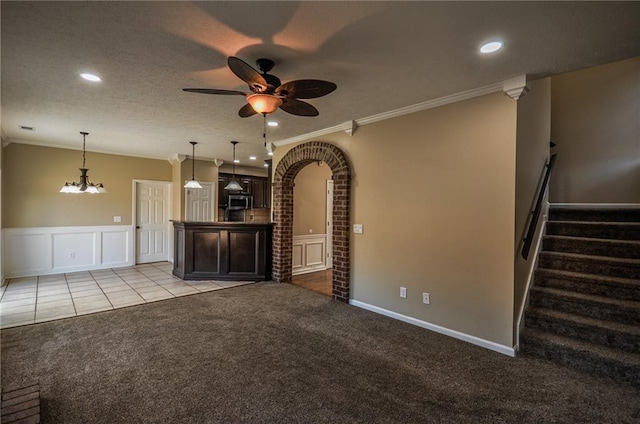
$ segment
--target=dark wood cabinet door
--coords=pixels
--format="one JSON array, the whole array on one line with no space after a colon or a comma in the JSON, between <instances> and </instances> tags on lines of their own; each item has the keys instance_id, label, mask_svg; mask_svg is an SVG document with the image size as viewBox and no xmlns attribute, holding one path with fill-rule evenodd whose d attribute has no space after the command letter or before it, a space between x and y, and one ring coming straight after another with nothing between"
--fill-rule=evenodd
<instances>
[{"instance_id":1,"label":"dark wood cabinet door","mask_svg":"<svg viewBox=\"0 0 640 424\"><path fill-rule=\"evenodd\" d=\"M254 208L263 208L267 207L266 204L266 178L260 177L255 177L252 181L252 188L253 202Z\"/></svg>"},{"instance_id":2,"label":"dark wood cabinet door","mask_svg":"<svg viewBox=\"0 0 640 424\"><path fill-rule=\"evenodd\" d=\"M218 201L218 207L223 208L227 206L228 198L228 191L224 189L230 181L231 177L225 174L219 174L218 181L218 191L217 189L218 195L217 197Z\"/></svg>"}]
</instances>

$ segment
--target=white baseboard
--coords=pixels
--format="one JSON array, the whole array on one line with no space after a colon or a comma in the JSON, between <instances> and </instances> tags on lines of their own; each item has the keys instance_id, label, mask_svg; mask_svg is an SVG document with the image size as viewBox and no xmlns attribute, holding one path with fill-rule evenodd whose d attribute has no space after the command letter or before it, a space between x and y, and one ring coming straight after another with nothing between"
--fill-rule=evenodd
<instances>
[{"instance_id":1,"label":"white baseboard","mask_svg":"<svg viewBox=\"0 0 640 424\"><path fill-rule=\"evenodd\" d=\"M411 324L445 335L491 350L508 356L515 357L515 351L514 347L506 346L490 341L443 327L424 321L395 312L373 305L368 304L354 299L350 299L349 304L358 307Z\"/></svg>"},{"instance_id":2,"label":"white baseboard","mask_svg":"<svg viewBox=\"0 0 640 424\"><path fill-rule=\"evenodd\" d=\"M48 227L14 228L2 229L4 278L12 278L121 267L134 265L134 227L126 225L110 225L106 226Z\"/></svg>"}]
</instances>

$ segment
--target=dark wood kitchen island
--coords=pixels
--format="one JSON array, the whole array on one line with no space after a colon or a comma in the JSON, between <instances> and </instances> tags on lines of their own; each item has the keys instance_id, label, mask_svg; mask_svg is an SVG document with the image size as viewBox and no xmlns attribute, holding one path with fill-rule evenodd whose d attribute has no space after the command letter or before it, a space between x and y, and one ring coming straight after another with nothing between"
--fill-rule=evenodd
<instances>
[{"instance_id":1,"label":"dark wood kitchen island","mask_svg":"<svg viewBox=\"0 0 640 424\"><path fill-rule=\"evenodd\" d=\"M174 229L174 265L173 274L184 280L226 280L249 281L264 281L272 279L272 241L273 223L215 222L191 222L173 221Z\"/></svg>"}]
</instances>

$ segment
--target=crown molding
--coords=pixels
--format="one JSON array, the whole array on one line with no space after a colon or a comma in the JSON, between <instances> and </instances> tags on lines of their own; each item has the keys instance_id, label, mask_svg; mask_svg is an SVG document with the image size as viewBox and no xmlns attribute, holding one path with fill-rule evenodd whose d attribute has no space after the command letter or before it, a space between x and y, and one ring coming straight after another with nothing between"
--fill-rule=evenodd
<instances>
[{"instance_id":1,"label":"crown molding","mask_svg":"<svg viewBox=\"0 0 640 424\"><path fill-rule=\"evenodd\" d=\"M507 80L503 81L503 89L504 93L516 101L528 91L526 75L520 75L520 76Z\"/></svg>"},{"instance_id":2,"label":"crown molding","mask_svg":"<svg viewBox=\"0 0 640 424\"><path fill-rule=\"evenodd\" d=\"M504 90L504 82L494 84L427 101L413 105L355 120L349 121L339 125L308 133L298 136L276 141L273 144L277 146L282 146L320 137L326 135L341 131L345 131L349 135L353 136L357 127L413 113L424 110L462 101L481 96L498 92Z\"/></svg>"}]
</instances>

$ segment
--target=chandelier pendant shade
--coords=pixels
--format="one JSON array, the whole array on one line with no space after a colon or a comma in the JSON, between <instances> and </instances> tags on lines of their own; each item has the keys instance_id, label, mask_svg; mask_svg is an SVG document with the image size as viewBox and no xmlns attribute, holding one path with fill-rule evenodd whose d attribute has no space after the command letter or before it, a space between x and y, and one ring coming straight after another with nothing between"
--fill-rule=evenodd
<instances>
[{"instance_id":1,"label":"chandelier pendant shade","mask_svg":"<svg viewBox=\"0 0 640 424\"><path fill-rule=\"evenodd\" d=\"M81 173L79 182L71 182L73 183L66 182L59 191L59 192L63 193L78 194L85 193L95 194L108 193L102 183L95 184L90 181L87 174L89 169L86 166L86 136L90 134L87 132L79 132L83 137L83 160L82 167L79 169Z\"/></svg>"},{"instance_id":2,"label":"chandelier pendant shade","mask_svg":"<svg viewBox=\"0 0 640 424\"><path fill-rule=\"evenodd\" d=\"M201 184L195 179L195 145L198 143L194 141L189 141L192 146L192 179L186 182L187 183L183 186L186 188L198 189L202 188Z\"/></svg>"},{"instance_id":3,"label":"chandelier pendant shade","mask_svg":"<svg viewBox=\"0 0 640 424\"><path fill-rule=\"evenodd\" d=\"M233 157L232 174L232 178L228 185L224 187L225 190L232 191L242 191L243 189L241 185L239 184L235 178L235 174L236 152L236 146L238 143L238 141L230 141L233 146Z\"/></svg>"}]
</instances>

